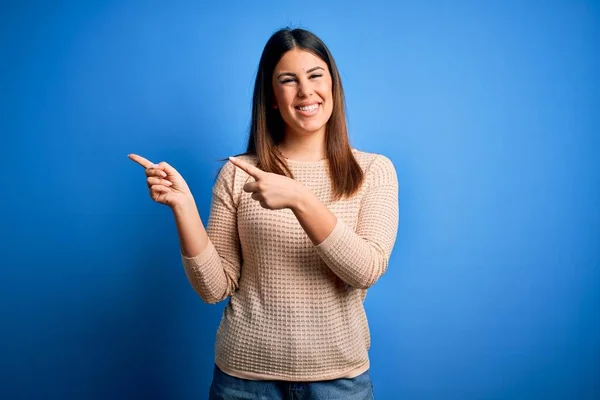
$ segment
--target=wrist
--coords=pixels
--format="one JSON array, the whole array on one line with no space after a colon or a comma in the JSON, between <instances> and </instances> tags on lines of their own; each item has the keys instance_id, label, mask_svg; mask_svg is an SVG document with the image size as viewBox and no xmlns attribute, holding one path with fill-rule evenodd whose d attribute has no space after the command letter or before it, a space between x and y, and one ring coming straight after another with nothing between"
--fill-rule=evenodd
<instances>
[{"instance_id":1,"label":"wrist","mask_svg":"<svg viewBox=\"0 0 600 400\"><path fill-rule=\"evenodd\" d=\"M192 195L190 195L185 197L183 201L180 202L172 207L172 210L174 214L179 215L186 214L192 211L196 210L196 206L195 201Z\"/></svg>"},{"instance_id":2,"label":"wrist","mask_svg":"<svg viewBox=\"0 0 600 400\"><path fill-rule=\"evenodd\" d=\"M310 203L311 199L314 194L303 185L299 184L295 195L290 208L294 213L298 213L305 212L309 208L308 204Z\"/></svg>"}]
</instances>

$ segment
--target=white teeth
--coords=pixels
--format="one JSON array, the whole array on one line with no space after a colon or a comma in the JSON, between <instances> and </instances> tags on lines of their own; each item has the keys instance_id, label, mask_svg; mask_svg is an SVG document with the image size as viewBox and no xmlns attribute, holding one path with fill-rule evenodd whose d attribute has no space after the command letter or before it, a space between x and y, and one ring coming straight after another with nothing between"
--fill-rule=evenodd
<instances>
[{"instance_id":1,"label":"white teeth","mask_svg":"<svg viewBox=\"0 0 600 400\"><path fill-rule=\"evenodd\" d=\"M304 106L298 107L300 110L305 111L313 111L317 109L319 104L315 104L308 106Z\"/></svg>"}]
</instances>

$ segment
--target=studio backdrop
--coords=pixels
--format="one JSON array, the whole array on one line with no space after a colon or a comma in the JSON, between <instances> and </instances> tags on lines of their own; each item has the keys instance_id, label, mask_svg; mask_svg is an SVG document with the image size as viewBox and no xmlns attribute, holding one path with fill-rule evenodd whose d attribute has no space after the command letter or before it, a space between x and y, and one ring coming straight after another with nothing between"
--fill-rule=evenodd
<instances>
[{"instance_id":1,"label":"studio backdrop","mask_svg":"<svg viewBox=\"0 0 600 400\"><path fill-rule=\"evenodd\" d=\"M368 292L365 305L371 330L371 372L377 399L590 399L600 397L600 160L600 8L596 1L352 2L183 1L145 2L102 1L56 2L4 1L0 7L0 159L3 170L0 189L0 399L205 399L212 376L215 334L225 302L207 306L189 285L181 264L177 235L171 210L150 200L143 169L126 157L135 152L157 163L165 160L180 172L191 187L204 222L208 220L212 185L222 159L246 150L254 78L263 46L274 31L285 26L308 28L322 38L329 47L340 70L345 91L351 146L388 156L396 166L400 187L400 226L388 270Z\"/></svg>"}]
</instances>

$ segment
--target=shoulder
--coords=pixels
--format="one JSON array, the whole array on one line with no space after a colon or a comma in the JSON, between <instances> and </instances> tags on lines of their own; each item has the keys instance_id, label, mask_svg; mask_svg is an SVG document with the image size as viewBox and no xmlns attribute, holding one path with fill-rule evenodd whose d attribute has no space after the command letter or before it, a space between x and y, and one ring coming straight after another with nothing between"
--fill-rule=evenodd
<instances>
[{"instance_id":1,"label":"shoulder","mask_svg":"<svg viewBox=\"0 0 600 400\"><path fill-rule=\"evenodd\" d=\"M213 185L213 190L217 190L224 188L229 192L234 192L238 186L242 186L249 177L247 173L234 165L231 161L227 160L219 169ZM257 165L257 158L253 155L236 155L237 158L253 165Z\"/></svg>"},{"instance_id":2,"label":"shoulder","mask_svg":"<svg viewBox=\"0 0 600 400\"><path fill-rule=\"evenodd\" d=\"M397 185L398 181L395 167L391 159L382 154L362 151L357 149L352 149L355 158L365 173L366 181L370 186L391 185Z\"/></svg>"}]
</instances>

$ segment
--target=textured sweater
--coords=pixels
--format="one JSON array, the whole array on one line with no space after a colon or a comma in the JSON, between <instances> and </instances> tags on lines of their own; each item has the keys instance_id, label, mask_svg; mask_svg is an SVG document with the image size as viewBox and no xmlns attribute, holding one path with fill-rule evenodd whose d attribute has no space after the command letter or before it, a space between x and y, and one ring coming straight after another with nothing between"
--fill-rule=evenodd
<instances>
[{"instance_id":1,"label":"textured sweater","mask_svg":"<svg viewBox=\"0 0 600 400\"><path fill-rule=\"evenodd\" d=\"M399 213L397 175L392 162L385 156L352 149L354 156L365 173L365 179L359 191L351 198L332 201L332 187L328 173L328 159L314 162L286 160L295 179L312 191L337 218L336 225L326 239L317 245L313 244L290 209L274 210L265 209L241 188L252 177L228 161L221 170L213 187L210 213L207 225L208 245L201 253L193 257L181 255L186 276L194 289L206 303L214 304L229 297L216 334L215 362L220 369L233 377L256 380L313 381L355 377L369 369L370 334L364 307L366 292L385 272L396 239ZM256 166L255 156L248 155L237 157Z\"/></svg>"}]
</instances>

